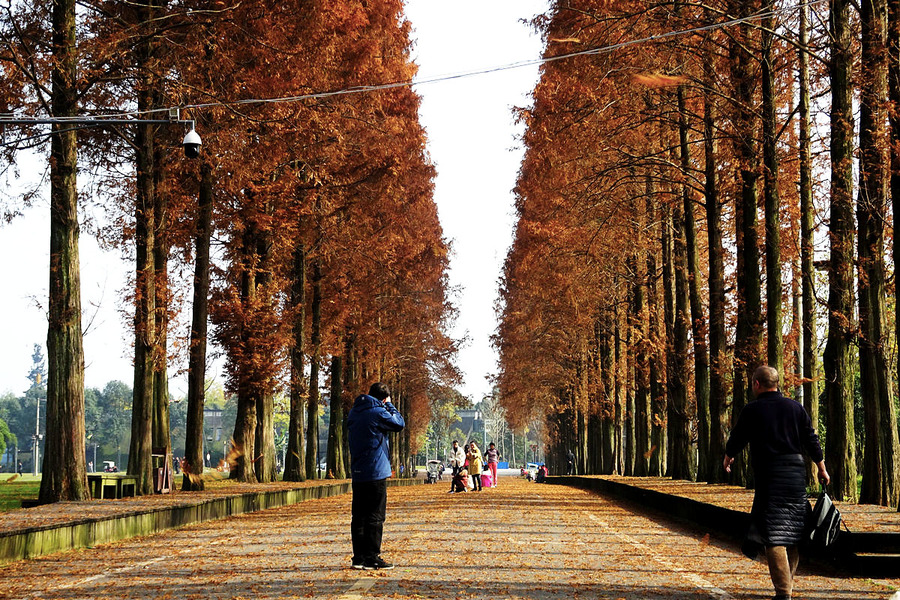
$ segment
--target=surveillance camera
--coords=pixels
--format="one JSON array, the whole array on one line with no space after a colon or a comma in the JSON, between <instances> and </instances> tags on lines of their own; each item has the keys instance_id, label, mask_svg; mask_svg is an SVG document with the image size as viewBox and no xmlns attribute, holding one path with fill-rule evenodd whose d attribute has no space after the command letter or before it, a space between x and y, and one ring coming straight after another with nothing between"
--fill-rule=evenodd
<instances>
[{"instance_id":1,"label":"surveillance camera","mask_svg":"<svg viewBox=\"0 0 900 600\"><path fill-rule=\"evenodd\" d=\"M193 128L185 135L183 142L184 153L187 158L197 158L199 155L202 143L200 137Z\"/></svg>"}]
</instances>

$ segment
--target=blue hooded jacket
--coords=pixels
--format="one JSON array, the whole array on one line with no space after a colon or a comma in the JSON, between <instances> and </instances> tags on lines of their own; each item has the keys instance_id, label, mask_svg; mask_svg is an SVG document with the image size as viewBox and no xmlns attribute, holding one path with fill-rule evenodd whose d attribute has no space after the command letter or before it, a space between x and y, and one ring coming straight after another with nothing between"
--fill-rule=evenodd
<instances>
[{"instance_id":1,"label":"blue hooded jacket","mask_svg":"<svg viewBox=\"0 0 900 600\"><path fill-rule=\"evenodd\" d=\"M348 416L348 425L352 480L356 482L365 482L385 479L391 475L389 455L388 433L400 431L405 427L405 422L401 414L389 401L383 403L370 395L361 395L355 399L354 404Z\"/></svg>"}]
</instances>

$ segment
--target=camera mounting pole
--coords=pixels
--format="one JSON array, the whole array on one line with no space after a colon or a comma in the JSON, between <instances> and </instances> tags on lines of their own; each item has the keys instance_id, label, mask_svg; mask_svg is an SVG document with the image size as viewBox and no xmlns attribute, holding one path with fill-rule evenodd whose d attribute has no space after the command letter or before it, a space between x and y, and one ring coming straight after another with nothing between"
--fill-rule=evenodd
<instances>
[{"instance_id":1,"label":"camera mounting pole","mask_svg":"<svg viewBox=\"0 0 900 600\"><path fill-rule=\"evenodd\" d=\"M85 126L85 128L94 127L101 127L105 125L110 125L175 124L188 125L193 129L195 124L194 120L143 119L118 119L96 118L92 119L84 118L11 118L0 116L0 125L9 124L18 125L41 124L69 124Z\"/></svg>"},{"instance_id":2,"label":"camera mounting pole","mask_svg":"<svg viewBox=\"0 0 900 600\"><path fill-rule=\"evenodd\" d=\"M185 153L189 158L196 158L199 154L199 150L201 143L199 135L195 132L195 120L180 119L180 108L170 108L168 112L168 119L132 119L97 117L18 117L14 115L0 115L0 126L7 125L74 125L78 128L86 128L122 125L186 125L190 128L183 142Z\"/></svg>"}]
</instances>

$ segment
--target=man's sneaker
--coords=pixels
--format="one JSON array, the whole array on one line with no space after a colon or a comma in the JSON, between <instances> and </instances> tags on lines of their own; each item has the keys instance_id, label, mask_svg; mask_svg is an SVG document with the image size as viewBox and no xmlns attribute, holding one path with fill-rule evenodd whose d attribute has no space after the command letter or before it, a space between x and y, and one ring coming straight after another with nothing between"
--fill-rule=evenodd
<instances>
[{"instance_id":1,"label":"man's sneaker","mask_svg":"<svg viewBox=\"0 0 900 600\"><path fill-rule=\"evenodd\" d=\"M364 561L360 560L355 559L357 558L352 558L352 568L355 569L363 569L364 567Z\"/></svg>"},{"instance_id":2,"label":"man's sneaker","mask_svg":"<svg viewBox=\"0 0 900 600\"><path fill-rule=\"evenodd\" d=\"M386 562L379 556L365 562L363 566L364 570L389 570L394 568L394 565Z\"/></svg>"}]
</instances>

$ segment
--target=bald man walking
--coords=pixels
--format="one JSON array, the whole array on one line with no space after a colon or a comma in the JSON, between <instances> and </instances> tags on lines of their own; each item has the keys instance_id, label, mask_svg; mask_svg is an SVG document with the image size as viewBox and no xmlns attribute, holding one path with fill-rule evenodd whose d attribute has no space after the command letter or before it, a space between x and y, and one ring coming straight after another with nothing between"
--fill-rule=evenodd
<instances>
[{"instance_id":1,"label":"bald man walking","mask_svg":"<svg viewBox=\"0 0 900 600\"><path fill-rule=\"evenodd\" d=\"M799 560L798 546L804 534L809 507L806 492L806 467L802 452L806 453L817 465L819 479L827 484L830 480L817 434L809 416L800 403L785 397L779 392L779 374L773 367L762 366L756 369L752 377L752 387L755 399L743 409L727 443L723 466L729 474L735 457L749 444L756 486L751 514L751 529L748 535L748 541L764 547L771 577L776 593L772 600L791 600L793 580Z\"/></svg>"}]
</instances>

